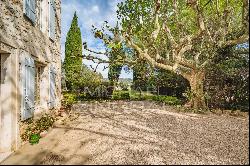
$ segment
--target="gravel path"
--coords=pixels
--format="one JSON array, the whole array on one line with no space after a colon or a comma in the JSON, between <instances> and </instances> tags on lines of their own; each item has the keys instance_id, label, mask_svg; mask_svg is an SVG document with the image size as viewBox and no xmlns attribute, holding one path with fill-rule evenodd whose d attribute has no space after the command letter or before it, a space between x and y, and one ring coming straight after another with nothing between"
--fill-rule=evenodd
<instances>
[{"instance_id":1,"label":"gravel path","mask_svg":"<svg viewBox=\"0 0 250 166\"><path fill-rule=\"evenodd\" d=\"M151 102L127 102L122 101L118 102L88 103L79 104L74 107L74 112L78 115L77 119L68 122L64 125L57 125L42 139L39 144L33 146L26 144L19 150L1 164L196 164L249 164L249 128L249 117L236 117L225 115L220 116L212 114L206 115L186 113L179 113L175 111L169 106L161 106Z\"/></svg>"}]
</instances>

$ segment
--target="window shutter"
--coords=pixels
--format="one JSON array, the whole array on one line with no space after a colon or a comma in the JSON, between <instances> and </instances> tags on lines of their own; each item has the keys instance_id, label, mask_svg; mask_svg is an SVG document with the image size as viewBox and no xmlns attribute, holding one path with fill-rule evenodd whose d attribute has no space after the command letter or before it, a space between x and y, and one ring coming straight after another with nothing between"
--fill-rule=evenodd
<instances>
[{"instance_id":1,"label":"window shutter","mask_svg":"<svg viewBox=\"0 0 250 166\"><path fill-rule=\"evenodd\" d=\"M52 66L50 69L50 86L49 91L50 95L49 93L50 98L49 105L50 109L54 108L55 107L56 91L56 73L54 68Z\"/></svg>"},{"instance_id":2,"label":"window shutter","mask_svg":"<svg viewBox=\"0 0 250 166\"><path fill-rule=\"evenodd\" d=\"M36 0L30 0L30 7L31 13L30 11L31 15L30 13L30 19L31 19L33 23L35 23L36 15Z\"/></svg>"},{"instance_id":3,"label":"window shutter","mask_svg":"<svg viewBox=\"0 0 250 166\"><path fill-rule=\"evenodd\" d=\"M24 62L22 66L23 70L22 71L23 92L23 100L22 120L28 119L29 118L33 116L35 107L34 99L35 81L35 67L34 60L31 58L25 58Z\"/></svg>"},{"instance_id":4,"label":"window shutter","mask_svg":"<svg viewBox=\"0 0 250 166\"><path fill-rule=\"evenodd\" d=\"M54 40L55 38L55 1L54 0L50 0L50 21L49 26L50 24L49 28L50 26L49 35L50 33L50 38Z\"/></svg>"},{"instance_id":5,"label":"window shutter","mask_svg":"<svg viewBox=\"0 0 250 166\"><path fill-rule=\"evenodd\" d=\"M30 9L29 4L30 6L30 0L25 0L24 8L24 12L29 19L30 16Z\"/></svg>"},{"instance_id":6,"label":"window shutter","mask_svg":"<svg viewBox=\"0 0 250 166\"><path fill-rule=\"evenodd\" d=\"M35 23L36 15L36 0L25 0L25 13L28 18L34 23Z\"/></svg>"}]
</instances>

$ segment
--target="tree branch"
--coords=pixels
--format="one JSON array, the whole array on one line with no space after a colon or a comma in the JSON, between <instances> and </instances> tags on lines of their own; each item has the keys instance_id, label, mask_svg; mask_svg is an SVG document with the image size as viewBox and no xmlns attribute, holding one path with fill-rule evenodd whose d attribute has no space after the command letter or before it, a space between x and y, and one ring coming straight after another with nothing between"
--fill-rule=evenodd
<instances>
[{"instance_id":1,"label":"tree branch","mask_svg":"<svg viewBox=\"0 0 250 166\"><path fill-rule=\"evenodd\" d=\"M159 12L161 5L161 0L155 0L156 2L155 17L155 28L156 28L152 33L152 37L155 41L156 39L157 38L160 31L159 16Z\"/></svg>"},{"instance_id":2,"label":"tree branch","mask_svg":"<svg viewBox=\"0 0 250 166\"><path fill-rule=\"evenodd\" d=\"M236 39L226 41L223 45L223 47L230 46L231 46L244 43L248 41L249 41L249 35L247 34L243 34L243 35Z\"/></svg>"},{"instance_id":3,"label":"tree branch","mask_svg":"<svg viewBox=\"0 0 250 166\"><path fill-rule=\"evenodd\" d=\"M96 63L98 64L102 63L109 64L113 63L114 64L125 64L130 65L128 66L138 63L135 61L123 59L117 59L112 61L103 59L98 57L93 56L89 54L90 55L78 55L84 59L90 60L94 62L92 63Z\"/></svg>"},{"instance_id":4,"label":"tree branch","mask_svg":"<svg viewBox=\"0 0 250 166\"><path fill-rule=\"evenodd\" d=\"M198 31L197 35L193 36L192 40L194 40L198 38L199 38L205 31L207 35L208 35L210 42L214 42L213 41L211 34L209 30L206 26L204 20L202 9L203 8L199 8L198 3L198 1L194 0L192 3L190 2L188 4L195 12L196 10L197 16L197 22L199 29L199 33ZM191 1L192 0L188 0L190 1Z\"/></svg>"},{"instance_id":5,"label":"tree branch","mask_svg":"<svg viewBox=\"0 0 250 166\"><path fill-rule=\"evenodd\" d=\"M174 39L174 37L173 37L169 28L166 23L163 23L163 28L166 32L168 38L172 47L174 48L178 45L177 44Z\"/></svg>"},{"instance_id":6,"label":"tree branch","mask_svg":"<svg viewBox=\"0 0 250 166\"><path fill-rule=\"evenodd\" d=\"M85 41L83 44L84 49L88 51L93 53L98 54L106 55L107 53L108 52L102 53L104 52L97 52L93 50L88 49L87 44Z\"/></svg>"},{"instance_id":7,"label":"tree branch","mask_svg":"<svg viewBox=\"0 0 250 166\"><path fill-rule=\"evenodd\" d=\"M249 1L247 0L243 0L242 13L242 19L244 28L243 26L244 30L245 28L245 33L249 33Z\"/></svg>"},{"instance_id":8,"label":"tree branch","mask_svg":"<svg viewBox=\"0 0 250 166\"><path fill-rule=\"evenodd\" d=\"M141 59L145 59L153 66L170 71L172 71L178 74L185 75L187 76L188 74L183 71L179 71L179 69L189 70L191 69L184 66L179 64L188 64L185 61L181 60L177 62L177 61L171 65L166 64L157 62L155 59L148 55L147 50L144 50L144 51L132 41L130 37L127 35L125 38L126 43L132 48L136 50L137 51L139 56ZM187 65L190 66L190 64ZM180 72L182 73L179 73Z\"/></svg>"}]
</instances>

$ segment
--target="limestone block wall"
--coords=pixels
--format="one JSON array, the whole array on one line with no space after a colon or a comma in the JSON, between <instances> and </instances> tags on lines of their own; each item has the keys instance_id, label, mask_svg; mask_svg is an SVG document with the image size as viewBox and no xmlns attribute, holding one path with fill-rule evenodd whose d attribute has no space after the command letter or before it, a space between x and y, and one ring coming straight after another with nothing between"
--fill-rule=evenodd
<instances>
[{"instance_id":1,"label":"limestone block wall","mask_svg":"<svg viewBox=\"0 0 250 166\"><path fill-rule=\"evenodd\" d=\"M57 73L57 77L58 91L57 95L60 96L60 88L61 60L60 54L61 54L60 48L61 28L61 0L55 0L56 8L56 26L55 39L51 40L49 37L49 19L48 12L44 12L43 18L44 22L43 28L40 28L40 21L41 19L39 11L40 6L43 5L43 11L49 10L48 4L49 0L37 0L36 6L36 11L37 17L36 21L34 25L32 23L24 14L24 0L0 0L0 42L4 43L13 47L17 49L21 50L19 55L16 56L21 57L25 52L32 56L37 61L42 63L46 65L45 70L45 73L48 69L49 65L53 64L56 69Z\"/></svg>"},{"instance_id":2,"label":"limestone block wall","mask_svg":"<svg viewBox=\"0 0 250 166\"><path fill-rule=\"evenodd\" d=\"M2 94L0 97L0 122L1 126L0 135L0 153L5 149L1 149L3 144L7 149L16 150L20 144L20 141L18 125L20 118L23 93L21 83L22 79L20 69L20 65L24 57L29 56L33 58L37 63L41 64L44 68L41 78L41 104L36 109L35 114L41 112L48 111L49 89L49 70L52 65L56 71L56 108L59 108L61 104L61 51L60 43L61 33L61 0L55 0L56 11L55 16L56 16L55 27L55 37L53 41L49 36L49 6L48 4L50 0L36 0L36 20L34 25L24 13L24 0L0 0L0 56L5 55L9 57L8 70L12 74L7 78L11 78L11 86L8 100L3 100ZM6 136L11 136L9 140L11 145L7 147L5 140ZM40 7L43 7L43 14L41 17ZM8 121L9 125L2 122ZM3 106L3 104L9 104L7 105Z\"/></svg>"}]
</instances>

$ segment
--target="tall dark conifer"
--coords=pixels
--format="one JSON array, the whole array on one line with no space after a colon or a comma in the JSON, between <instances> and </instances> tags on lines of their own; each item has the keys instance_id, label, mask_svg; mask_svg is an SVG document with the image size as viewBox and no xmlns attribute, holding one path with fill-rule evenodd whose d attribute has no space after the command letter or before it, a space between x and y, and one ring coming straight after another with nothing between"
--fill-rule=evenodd
<instances>
[{"instance_id":1,"label":"tall dark conifer","mask_svg":"<svg viewBox=\"0 0 250 166\"><path fill-rule=\"evenodd\" d=\"M75 11L73 18L70 29L69 30L67 34L65 45L65 58L63 66L64 66L66 81L66 85L68 90L73 90L74 87L77 83L77 81L80 75L82 64L82 58L78 55L82 55L82 44L81 33L80 29L78 25L78 18Z\"/></svg>"}]
</instances>

